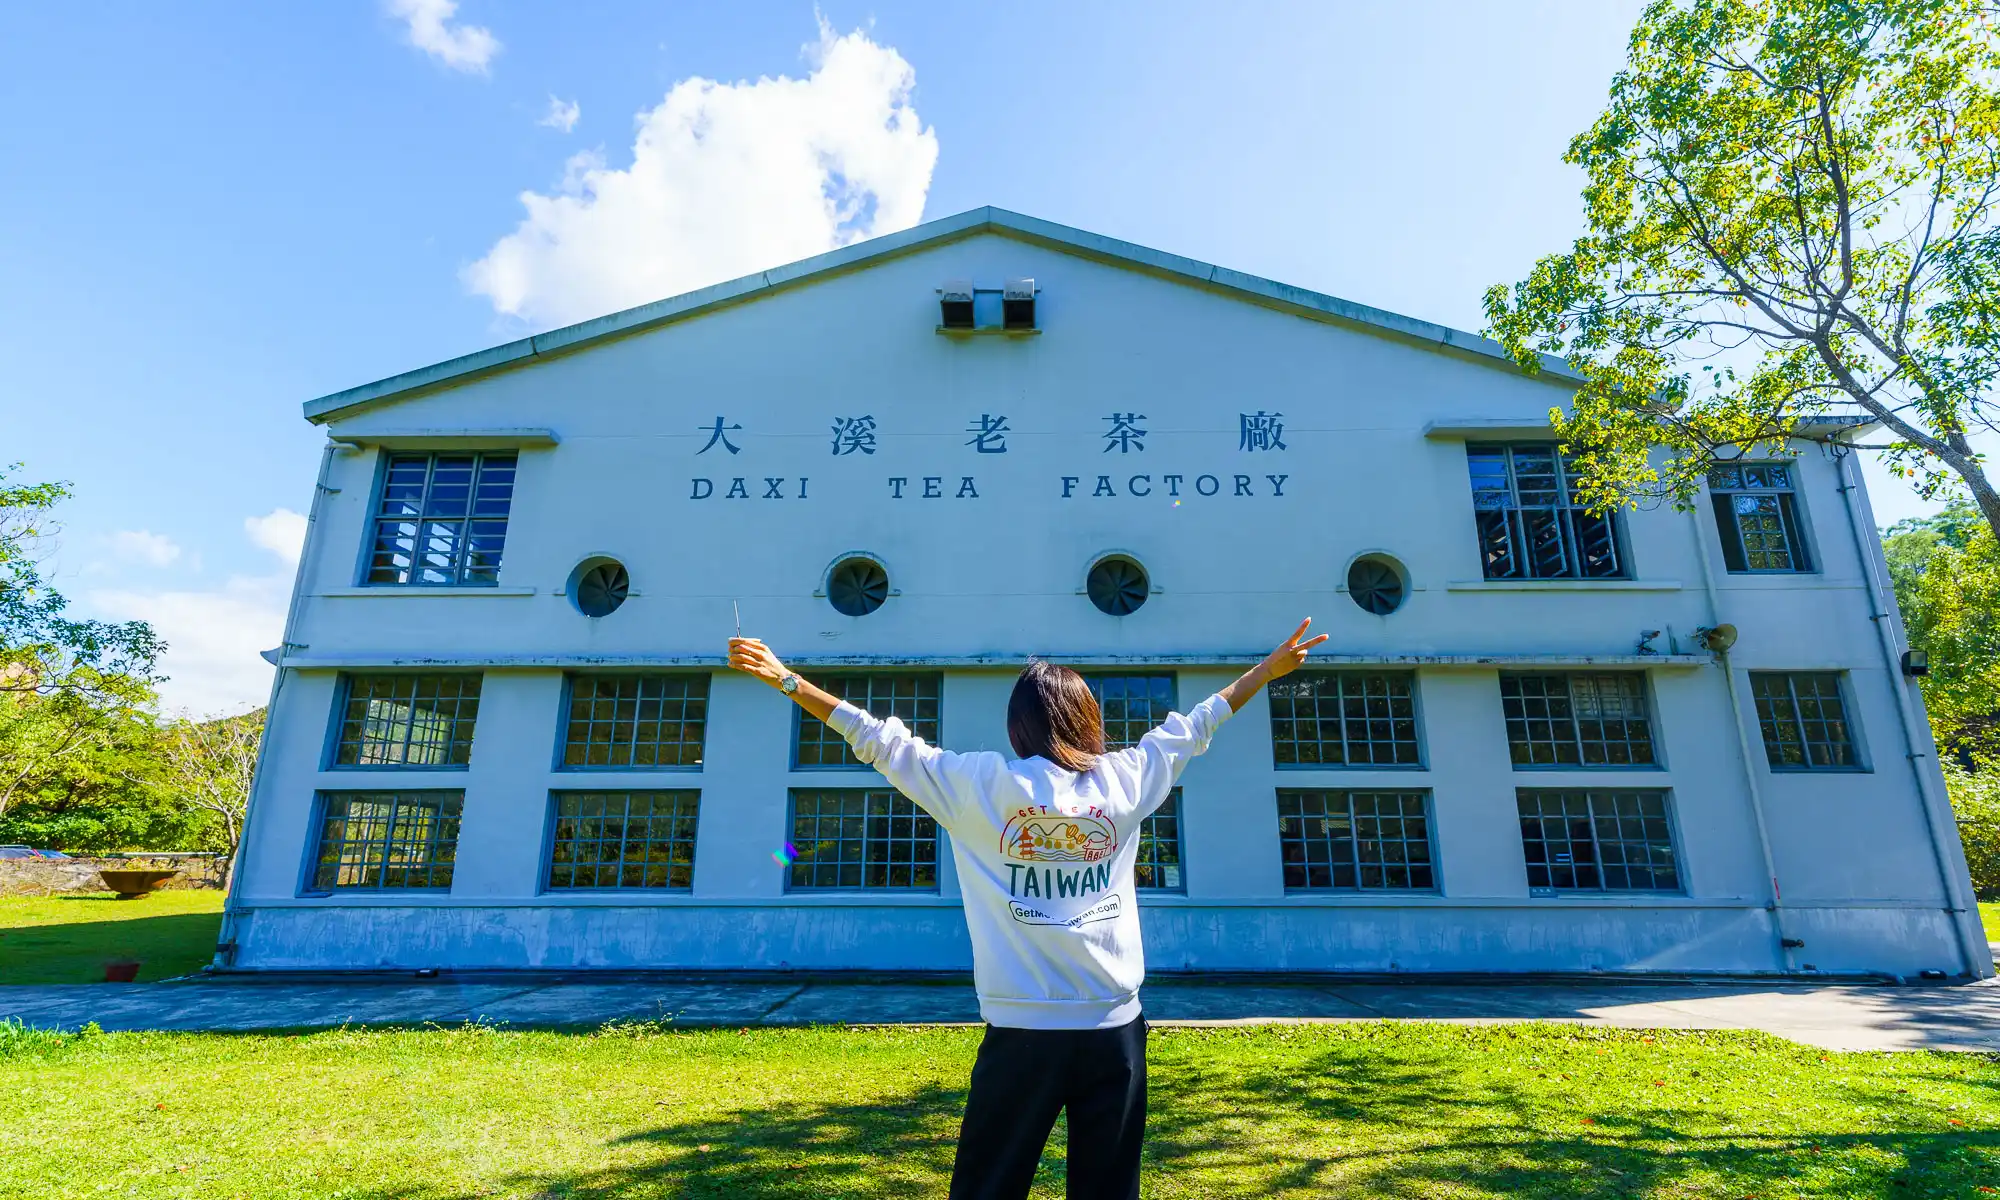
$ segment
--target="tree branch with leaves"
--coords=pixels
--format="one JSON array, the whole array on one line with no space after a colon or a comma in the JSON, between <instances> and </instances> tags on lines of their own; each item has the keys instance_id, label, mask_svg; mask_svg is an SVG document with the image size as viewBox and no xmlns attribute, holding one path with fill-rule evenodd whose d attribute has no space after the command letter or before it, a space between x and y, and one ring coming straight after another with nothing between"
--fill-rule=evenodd
<instances>
[{"instance_id":1,"label":"tree branch with leaves","mask_svg":"<svg viewBox=\"0 0 2000 1200\"><path fill-rule=\"evenodd\" d=\"M1763 453L1789 454L1791 439L1855 442L1852 430L1864 423L1884 432L1871 446L1928 498L1962 491L2000 533L2000 494L1968 435L2000 428L2000 50L1993 6L1983 0L1655 0L1641 17L1601 118L1570 144L1565 160L1584 169L1587 231L1568 251L1541 259L1523 282L1486 292L1489 331L1528 372L1540 370L1542 353L1561 357L1582 380L1569 411L1551 414L1559 437L1576 457L1582 500L1600 510L1663 499L1690 507L1714 462Z\"/></svg>"}]
</instances>

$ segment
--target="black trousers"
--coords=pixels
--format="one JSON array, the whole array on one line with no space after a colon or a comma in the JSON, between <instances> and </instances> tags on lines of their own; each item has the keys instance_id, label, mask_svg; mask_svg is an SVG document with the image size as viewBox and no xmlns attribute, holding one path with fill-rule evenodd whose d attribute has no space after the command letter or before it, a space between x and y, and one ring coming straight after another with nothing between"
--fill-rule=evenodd
<instances>
[{"instance_id":1,"label":"black trousers","mask_svg":"<svg viewBox=\"0 0 2000 1200\"><path fill-rule=\"evenodd\" d=\"M1142 1016L1121 1027L1097 1030L1032 1030L989 1026L977 1055L950 1188L950 1200L1019 1200L1027 1196L1039 1158L1059 1112L1068 1109L1067 1196L1072 1200L1137 1200L1146 1106L1145 1022Z\"/></svg>"}]
</instances>

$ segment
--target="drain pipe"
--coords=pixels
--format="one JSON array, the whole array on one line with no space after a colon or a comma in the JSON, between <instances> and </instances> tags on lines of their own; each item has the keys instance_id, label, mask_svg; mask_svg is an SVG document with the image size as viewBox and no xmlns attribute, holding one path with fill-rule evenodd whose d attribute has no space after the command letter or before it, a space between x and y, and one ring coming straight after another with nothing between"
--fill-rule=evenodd
<instances>
[{"instance_id":1,"label":"drain pipe","mask_svg":"<svg viewBox=\"0 0 2000 1200\"><path fill-rule=\"evenodd\" d=\"M1793 950L1803 945L1803 940L1791 937L1786 928L1781 889L1777 874L1756 760L1747 734L1741 697L1734 670L1725 649L1713 652L1724 676L1731 718L1735 731L1762 862L1769 884L1769 898L1766 905L1778 943L1778 960L1781 973L1796 974ZM1706 545L1703 539L1700 512L1690 511L1691 525L1694 535L1694 553L1699 565L1709 614L1709 627L1719 624L1719 603Z\"/></svg>"},{"instance_id":2,"label":"drain pipe","mask_svg":"<svg viewBox=\"0 0 2000 1200\"><path fill-rule=\"evenodd\" d=\"M241 864L245 849L251 844L254 819L258 811L267 758L264 750L281 691L291 670L283 662L292 644L303 600L309 556L324 497L329 491L327 482L334 453L359 449L355 444L330 440L324 445L309 510L290 600L275 664L274 677L265 708L265 726L252 776L236 853L231 863L224 909L210 970L233 967L241 907L239 901L242 884Z\"/></svg>"},{"instance_id":3,"label":"drain pipe","mask_svg":"<svg viewBox=\"0 0 2000 1200\"><path fill-rule=\"evenodd\" d=\"M1864 537L1856 496L1861 484L1853 468L1854 450L1835 441L1832 448L1841 482L1840 487L1860 567L1867 587L1871 620L1878 634L1877 642L1896 698L1907 763L1914 777L1932 848L1964 974L1976 980L1990 973L1990 957L1978 957L1988 954L1983 940L1970 937L1966 926L1974 908L1960 889L1961 874L1953 869L1941 838L1939 812L1950 813L1948 796L1940 800L1931 774L1921 762L1935 751L1927 724L1918 722L1909 694L1912 684L1903 676L1895 629L1896 612L1894 599L1885 597L1875 560ZM1955 823L1949 825L1956 837Z\"/></svg>"}]
</instances>

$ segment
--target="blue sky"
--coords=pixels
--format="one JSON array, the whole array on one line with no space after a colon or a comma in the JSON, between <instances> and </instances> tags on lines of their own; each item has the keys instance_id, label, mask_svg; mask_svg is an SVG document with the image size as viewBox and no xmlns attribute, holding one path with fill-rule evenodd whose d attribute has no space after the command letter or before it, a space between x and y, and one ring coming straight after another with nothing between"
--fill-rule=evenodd
<instances>
[{"instance_id":1,"label":"blue sky","mask_svg":"<svg viewBox=\"0 0 2000 1200\"><path fill-rule=\"evenodd\" d=\"M0 17L0 162L0 459L75 485L55 563L64 589L86 613L154 619L171 643L167 704L203 713L260 704L269 674L253 651L276 643L322 433L299 417L301 401L577 318L824 249L826 240L994 204L1466 329L1479 329L1482 288L1512 278L1577 232L1579 176L1558 161L1565 142L1597 113L1639 3L1620 0L1365 4L1014 3L594 3L586 7L475 0L377 0L267 6L183 3L10 6ZM796 186L799 163L830 147L876 198L828 229ZM688 113L716 123L716 152L692 152L666 135ZM1877 470L1870 479L1884 521L1924 507ZM544 217L522 232L524 192L542 197ZM658 154L635 166L635 138L650 131ZM563 189L591 185L596 209Z\"/></svg>"}]
</instances>

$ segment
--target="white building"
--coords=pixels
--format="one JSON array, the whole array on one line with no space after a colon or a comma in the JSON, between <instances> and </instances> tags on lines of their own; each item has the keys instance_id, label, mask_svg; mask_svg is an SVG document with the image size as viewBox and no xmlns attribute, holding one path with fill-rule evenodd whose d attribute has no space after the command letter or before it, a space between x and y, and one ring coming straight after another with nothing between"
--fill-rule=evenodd
<instances>
[{"instance_id":1,"label":"white building","mask_svg":"<svg viewBox=\"0 0 2000 1200\"><path fill-rule=\"evenodd\" d=\"M305 415L329 431L221 956L235 968L968 968L953 857L934 827L783 698L722 666L736 617L801 670L957 749L1006 749L1004 705L1018 665L1035 653L1101 676L1115 738L1208 695L1309 614L1332 639L1318 668L1243 710L1144 833L1141 878L1148 956L1155 970L1990 974L1990 964L1856 466L1817 447L1718 478L1714 506L1594 518L1568 506L1545 415L1569 394L1560 369L1528 378L1479 337L991 208L311 401ZM1705 648L1723 624L1738 634L1725 659Z\"/></svg>"}]
</instances>

